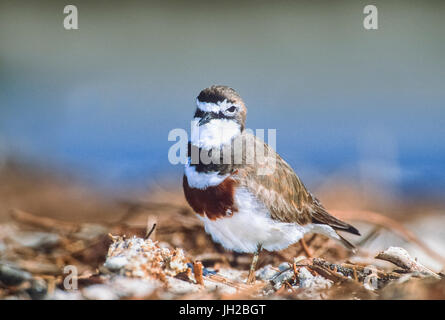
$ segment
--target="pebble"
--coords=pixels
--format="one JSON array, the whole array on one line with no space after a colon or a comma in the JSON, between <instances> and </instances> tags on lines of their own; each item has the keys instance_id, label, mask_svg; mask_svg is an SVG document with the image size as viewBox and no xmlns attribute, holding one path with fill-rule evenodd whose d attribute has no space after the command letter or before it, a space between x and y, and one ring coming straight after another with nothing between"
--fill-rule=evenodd
<instances>
[{"instance_id":1,"label":"pebble","mask_svg":"<svg viewBox=\"0 0 445 320\"><path fill-rule=\"evenodd\" d=\"M41 232L21 232L13 234L9 238L19 245L25 247L36 249L45 249L54 247L59 244L60 239L59 235L53 233Z\"/></svg>"},{"instance_id":2,"label":"pebble","mask_svg":"<svg viewBox=\"0 0 445 320\"><path fill-rule=\"evenodd\" d=\"M79 290L73 290L67 291L59 289L56 289L53 294L51 298L51 299L56 300L83 300L84 298Z\"/></svg>"},{"instance_id":3,"label":"pebble","mask_svg":"<svg viewBox=\"0 0 445 320\"><path fill-rule=\"evenodd\" d=\"M118 271L124 267L128 264L128 259L124 256L116 256L108 258L104 264L104 266L110 270L115 272Z\"/></svg>"},{"instance_id":4,"label":"pebble","mask_svg":"<svg viewBox=\"0 0 445 320\"><path fill-rule=\"evenodd\" d=\"M190 282L180 280L173 277L168 276L166 277L167 281L168 291L173 294L177 295L181 295L185 294L198 292L201 288L200 286Z\"/></svg>"},{"instance_id":5,"label":"pebble","mask_svg":"<svg viewBox=\"0 0 445 320\"><path fill-rule=\"evenodd\" d=\"M146 297L153 293L156 289L162 285L159 281L155 280L147 280L143 279L129 278L121 276L116 276L109 284L114 292L120 297L132 297L141 298Z\"/></svg>"},{"instance_id":6,"label":"pebble","mask_svg":"<svg viewBox=\"0 0 445 320\"><path fill-rule=\"evenodd\" d=\"M285 262L281 263L278 267L279 271L284 271L288 269L290 269L289 263L288 262Z\"/></svg>"},{"instance_id":7,"label":"pebble","mask_svg":"<svg viewBox=\"0 0 445 320\"><path fill-rule=\"evenodd\" d=\"M307 269L307 268L302 267L304 268L300 268L298 276L299 278L299 287L302 288L316 288L323 289L328 288L332 285L332 281L320 276L313 276Z\"/></svg>"},{"instance_id":8,"label":"pebble","mask_svg":"<svg viewBox=\"0 0 445 320\"><path fill-rule=\"evenodd\" d=\"M89 300L115 300L119 298L118 296L112 289L109 285L101 284L95 284L97 285L92 285L84 288L83 290L82 288L82 293L83 297Z\"/></svg>"},{"instance_id":9,"label":"pebble","mask_svg":"<svg viewBox=\"0 0 445 320\"><path fill-rule=\"evenodd\" d=\"M283 284L284 283L291 279L294 275L294 271L292 270L288 270L278 274L277 276L272 279L272 281L274 285L275 290L278 290Z\"/></svg>"},{"instance_id":10,"label":"pebble","mask_svg":"<svg viewBox=\"0 0 445 320\"><path fill-rule=\"evenodd\" d=\"M0 281L5 284L8 285L18 285L25 281L31 280L32 279L32 275L28 272L20 269L10 264L0 262Z\"/></svg>"},{"instance_id":11,"label":"pebble","mask_svg":"<svg viewBox=\"0 0 445 320\"><path fill-rule=\"evenodd\" d=\"M261 280L270 280L278 273L276 269L271 265L270 264L256 271L256 277Z\"/></svg>"},{"instance_id":12,"label":"pebble","mask_svg":"<svg viewBox=\"0 0 445 320\"><path fill-rule=\"evenodd\" d=\"M31 281L31 285L26 291L30 296L32 299L36 300L40 300L45 298L47 294L47 282L42 279L34 279Z\"/></svg>"}]
</instances>

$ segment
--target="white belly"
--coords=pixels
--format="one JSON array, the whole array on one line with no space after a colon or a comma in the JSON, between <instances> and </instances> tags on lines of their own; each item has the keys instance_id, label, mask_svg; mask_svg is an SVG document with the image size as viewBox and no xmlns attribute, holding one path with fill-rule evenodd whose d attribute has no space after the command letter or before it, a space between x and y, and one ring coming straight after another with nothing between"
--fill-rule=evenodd
<instances>
[{"instance_id":1,"label":"white belly","mask_svg":"<svg viewBox=\"0 0 445 320\"><path fill-rule=\"evenodd\" d=\"M238 207L239 211L234 213L232 217L221 218L213 221L205 217L199 217L204 223L206 232L212 236L213 240L221 244L228 249L240 252L255 252L259 243L265 249L269 251L274 251L281 250L298 241L308 232L318 232L331 236L332 231L336 235L333 229L328 226L310 224L303 226L293 223L286 223L273 220L265 206L256 199L250 192L243 188L238 188L235 194L235 200Z\"/></svg>"}]
</instances>

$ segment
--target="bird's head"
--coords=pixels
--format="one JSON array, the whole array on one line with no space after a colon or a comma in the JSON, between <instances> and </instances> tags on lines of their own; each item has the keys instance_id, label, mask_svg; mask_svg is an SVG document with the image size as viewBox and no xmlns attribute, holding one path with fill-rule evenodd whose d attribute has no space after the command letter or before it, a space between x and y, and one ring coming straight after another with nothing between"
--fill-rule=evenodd
<instances>
[{"instance_id":1,"label":"bird's head","mask_svg":"<svg viewBox=\"0 0 445 320\"><path fill-rule=\"evenodd\" d=\"M233 89L229 87L220 85L214 85L201 91L196 100L197 108L194 116L200 126L207 125L211 125L212 123L222 122L233 125L235 124L239 126L240 131L244 130L247 110L243 101L237 92Z\"/></svg>"}]
</instances>

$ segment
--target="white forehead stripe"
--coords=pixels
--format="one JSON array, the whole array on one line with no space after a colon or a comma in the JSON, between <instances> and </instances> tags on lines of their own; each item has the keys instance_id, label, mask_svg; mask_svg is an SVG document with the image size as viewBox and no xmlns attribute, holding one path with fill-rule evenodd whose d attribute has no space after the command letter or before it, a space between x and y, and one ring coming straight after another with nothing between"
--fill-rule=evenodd
<instances>
[{"instance_id":1,"label":"white forehead stripe","mask_svg":"<svg viewBox=\"0 0 445 320\"><path fill-rule=\"evenodd\" d=\"M202 102L197 99L196 102L198 108L203 111L208 112L214 112L218 113L220 111L225 110L233 105L238 106L235 104L227 101L225 98L223 102L219 101L217 103L207 102Z\"/></svg>"}]
</instances>

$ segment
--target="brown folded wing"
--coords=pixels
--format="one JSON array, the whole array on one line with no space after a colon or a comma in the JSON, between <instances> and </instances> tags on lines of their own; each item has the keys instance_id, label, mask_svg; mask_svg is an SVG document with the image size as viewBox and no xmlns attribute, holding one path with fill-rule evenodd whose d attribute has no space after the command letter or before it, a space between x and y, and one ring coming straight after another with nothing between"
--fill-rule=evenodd
<instances>
[{"instance_id":1,"label":"brown folded wing","mask_svg":"<svg viewBox=\"0 0 445 320\"><path fill-rule=\"evenodd\" d=\"M345 231L356 234L359 234L358 230L346 223L329 214L319 201L306 188L290 166L272 149L264 142L245 133L246 138L254 139L255 150L262 150L264 147L264 158L260 160L255 159L255 164L249 164L239 167L236 175L240 185L245 187L261 201L262 201L270 213L273 219L285 222L294 222L302 225L312 223L327 224L335 229Z\"/></svg>"}]
</instances>

